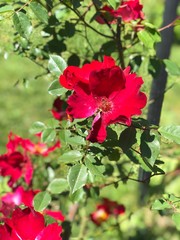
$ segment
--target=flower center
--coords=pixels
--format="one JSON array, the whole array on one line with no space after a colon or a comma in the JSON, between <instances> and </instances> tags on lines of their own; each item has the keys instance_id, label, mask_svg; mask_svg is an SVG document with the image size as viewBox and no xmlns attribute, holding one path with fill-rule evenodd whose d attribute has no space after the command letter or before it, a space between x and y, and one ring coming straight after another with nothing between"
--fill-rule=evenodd
<instances>
[{"instance_id":1,"label":"flower center","mask_svg":"<svg viewBox=\"0 0 180 240\"><path fill-rule=\"evenodd\" d=\"M34 152L37 154L41 154L45 152L47 149L45 146L42 146L38 144L35 144L34 148Z\"/></svg>"},{"instance_id":2,"label":"flower center","mask_svg":"<svg viewBox=\"0 0 180 240\"><path fill-rule=\"evenodd\" d=\"M107 97L103 97L99 99L99 109L103 111L104 112L109 112L112 108L112 103Z\"/></svg>"}]
</instances>

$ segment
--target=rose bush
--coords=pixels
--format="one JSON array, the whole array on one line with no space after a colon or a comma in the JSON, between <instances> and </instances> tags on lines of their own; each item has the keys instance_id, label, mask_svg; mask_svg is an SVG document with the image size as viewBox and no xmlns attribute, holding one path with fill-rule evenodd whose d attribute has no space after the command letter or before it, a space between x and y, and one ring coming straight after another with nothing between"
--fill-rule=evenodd
<instances>
[{"instance_id":1,"label":"rose bush","mask_svg":"<svg viewBox=\"0 0 180 240\"><path fill-rule=\"evenodd\" d=\"M139 0L107 1L102 0L84 1L57 1L31 0L27 1L3 1L0 5L0 21L4 23L10 22L12 34L9 43L11 49L22 57L26 57L37 65L38 73L32 80L36 86L36 94L30 100L34 100L33 111L29 114L34 117L36 107L40 113L46 112L49 118L42 120L37 119L30 128L31 137L27 136L27 129L22 130L22 134L14 135L14 129L8 128L9 133L6 149L0 156L0 239L30 239L35 240L64 239L134 239L160 239L163 235L165 240L169 240L169 233L179 228L179 200L176 189L173 194L168 194L170 184L175 183L179 167L177 159L176 145L180 143L179 136L179 126L174 125L166 126L153 125L146 120L146 115L152 103L161 97L162 93L157 98L149 100L151 82L166 65L166 72L178 74L179 70L178 66L170 60L159 59L156 55L156 43L161 41L161 29L148 22L148 16L144 15L145 7ZM40 96L40 78L48 85L48 90L52 104L44 104L45 98ZM25 103L25 108L21 122L29 109L30 102L27 101L28 91L24 101L17 107L13 105L15 110ZM162 216L156 214L157 210L162 215L166 216L165 229L160 223ZM173 149L176 153L172 156L169 146L164 144L174 141ZM171 27L176 24L176 20L166 25L164 29ZM31 86L31 80L23 79L23 84ZM170 235L174 240L179 235L175 233ZM18 78L16 86L22 85ZM39 97L40 105L35 101Z\"/></svg>"}]
</instances>

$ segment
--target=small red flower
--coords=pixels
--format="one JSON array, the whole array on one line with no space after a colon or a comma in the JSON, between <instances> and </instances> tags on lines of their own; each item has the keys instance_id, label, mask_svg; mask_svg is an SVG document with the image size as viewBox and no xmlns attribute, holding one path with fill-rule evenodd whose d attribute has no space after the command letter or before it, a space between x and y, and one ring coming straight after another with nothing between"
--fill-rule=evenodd
<instances>
[{"instance_id":1,"label":"small red flower","mask_svg":"<svg viewBox=\"0 0 180 240\"><path fill-rule=\"evenodd\" d=\"M142 11L143 6L139 3L139 0L129 0L127 1L123 1L118 9L114 11L114 16L117 17L121 17L124 22L129 22L133 20L138 20L136 19L143 20L144 18L144 13Z\"/></svg>"},{"instance_id":2,"label":"small red flower","mask_svg":"<svg viewBox=\"0 0 180 240\"><path fill-rule=\"evenodd\" d=\"M41 142L35 143L34 144L31 140L27 139L24 139L22 143L22 146L25 150L26 151L31 153L32 154L46 156L48 156L50 152L54 151L56 148L60 148L60 143L58 140L53 146L49 147L48 148L47 144Z\"/></svg>"},{"instance_id":3,"label":"small red flower","mask_svg":"<svg viewBox=\"0 0 180 240\"><path fill-rule=\"evenodd\" d=\"M7 151L9 154L14 152L18 151L19 146L21 146L22 142L22 138L17 135L16 135L11 132L10 132L8 136L9 141L8 142L6 146L7 150Z\"/></svg>"},{"instance_id":4,"label":"small red flower","mask_svg":"<svg viewBox=\"0 0 180 240\"><path fill-rule=\"evenodd\" d=\"M105 209L106 207L106 211L110 214L116 215L120 215L125 213L125 209L124 205L120 204L117 203L117 202L109 200L110 199L104 198L103 200L103 204L101 205L100 206L104 206ZM99 206L98 207L96 208L99 208Z\"/></svg>"},{"instance_id":5,"label":"small red flower","mask_svg":"<svg viewBox=\"0 0 180 240\"><path fill-rule=\"evenodd\" d=\"M116 66L114 60L110 57L105 57L103 62L93 61L92 64L87 64L80 68L76 67L76 71L71 74L72 77L67 78L66 73L71 69L68 67L60 78L61 83L64 87L68 87L74 90L73 94L69 97L68 101L67 114L74 118L86 118L94 116L92 128L87 138L89 141L102 143L106 138L106 127L111 124L116 123L121 123L131 126L131 117L134 115L141 115L141 110L146 104L146 97L144 93L140 92L140 88L143 83L142 77L137 77L135 73L130 74L130 66L123 71L119 66Z\"/></svg>"},{"instance_id":6,"label":"small red flower","mask_svg":"<svg viewBox=\"0 0 180 240\"><path fill-rule=\"evenodd\" d=\"M116 22L115 19L114 12L113 8L110 7L106 5L105 6L101 8L99 13L96 17L95 19L98 23L102 24L106 24L107 23L111 24Z\"/></svg>"},{"instance_id":7,"label":"small red flower","mask_svg":"<svg viewBox=\"0 0 180 240\"><path fill-rule=\"evenodd\" d=\"M104 222L111 216L117 216L125 213L125 209L124 205L118 203L114 201L112 201L106 198L104 198L102 204L100 204L96 206L96 211L90 214L90 217L93 222L97 225L100 226L102 222Z\"/></svg>"},{"instance_id":8,"label":"small red flower","mask_svg":"<svg viewBox=\"0 0 180 240\"><path fill-rule=\"evenodd\" d=\"M109 218L109 214L107 212L104 208L100 208L98 209L94 212L91 214L90 215L91 219L95 224L99 226Z\"/></svg>"},{"instance_id":9,"label":"small red flower","mask_svg":"<svg viewBox=\"0 0 180 240\"><path fill-rule=\"evenodd\" d=\"M144 19L144 13L142 12L143 4L142 6L139 2L139 0L129 0L125 1L122 1L120 6L115 10L112 8L108 6L104 6L101 10L100 8L100 14L96 17L96 21L100 23L100 24L104 24L108 22L109 24L114 23L116 23L116 19L119 18L120 18L125 22L129 22L133 20L140 20L140 21Z\"/></svg>"},{"instance_id":10,"label":"small red flower","mask_svg":"<svg viewBox=\"0 0 180 240\"><path fill-rule=\"evenodd\" d=\"M46 156L48 156L50 152L54 151L55 149L60 147L60 143L58 140L53 146L49 147L48 148L47 144L41 142L40 140L36 143L34 143L29 139L24 139L12 133L10 133L9 136L9 142L7 143L7 147L8 153L12 153L12 152L16 151L21 148L23 149L26 155L27 155L27 152L29 152L32 154ZM42 138L41 137L41 133L35 135L39 138L38 139Z\"/></svg>"},{"instance_id":11,"label":"small red flower","mask_svg":"<svg viewBox=\"0 0 180 240\"><path fill-rule=\"evenodd\" d=\"M68 117L67 116L67 115L65 110L63 110L63 106L65 102L64 101L59 98L61 97L57 97L54 101L53 103L53 107L51 111L52 114L54 118L60 121Z\"/></svg>"},{"instance_id":12,"label":"small red flower","mask_svg":"<svg viewBox=\"0 0 180 240\"><path fill-rule=\"evenodd\" d=\"M6 225L2 226L2 230L3 234L8 234L9 239L14 240L22 239L25 240L25 239L32 240L61 240L60 234L62 231L62 227L60 226L56 223L51 224L47 226L45 225L45 221L43 216L41 213L37 212L31 208L27 208L23 209L18 208L14 210L14 211L11 218L5 220Z\"/></svg>"},{"instance_id":13,"label":"small red flower","mask_svg":"<svg viewBox=\"0 0 180 240\"><path fill-rule=\"evenodd\" d=\"M11 152L13 153L8 153L0 156L0 175L5 176L10 176L9 185L12 186L19 178L23 176L27 184L30 184L32 177L33 172L33 168L30 160L27 155L23 155L19 152Z\"/></svg>"}]
</instances>

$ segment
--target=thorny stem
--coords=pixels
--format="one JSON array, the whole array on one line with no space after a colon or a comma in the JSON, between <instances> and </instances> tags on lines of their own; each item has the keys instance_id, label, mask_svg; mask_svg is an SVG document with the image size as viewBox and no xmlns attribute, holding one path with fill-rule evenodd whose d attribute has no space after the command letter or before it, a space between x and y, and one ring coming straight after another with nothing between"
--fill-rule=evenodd
<instances>
[{"instance_id":1,"label":"thorny stem","mask_svg":"<svg viewBox=\"0 0 180 240\"><path fill-rule=\"evenodd\" d=\"M31 3L33 1L31 0L29 1L28 1L20 8L16 11L16 13L22 11L20 10L24 9L24 7L25 7Z\"/></svg>"},{"instance_id":2,"label":"thorny stem","mask_svg":"<svg viewBox=\"0 0 180 240\"><path fill-rule=\"evenodd\" d=\"M174 26L176 21L179 20L180 20L180 16L179 15L176 19L169 24L157 30L160 32L170 27L173 27Z\"/></svg>"},{"instance_id":3,"label":"thorny stem","mask_svg":"<svg viewBox=\"0 0 180 240\"><path fill-rule=\"evenodd\" d=\"M112 39L112 37L108 35L102 33L97 30L86 22L83 16L79 14L79 12L74 9L64 2L65 1L60 0L60 2L61 2L68 8L75 13L84 24L89 28L100 35L104 37Z\"/></svg>"},{"instance_id":4,"label":"thorny stem","mask_svg":"<svg viewBox=\"0 0 180 240\"><path fill-rule=\"evenodd\" d=\"M86 17L85 16L89 11L93 5L93 3L90 3L87 7L86 11L83 13L82 17Z\"/></svg>"},{"instance_id":5,"label":"thorny stem","mask_svg":"<svg viewBox=\"0 0 180 240\"><path fill-rule=\"evenodd\" d=\"M72 204L69 208L69 212L67 218L69 221L73 222L74 219L79 207L79 204L77 203Z\"/></svg>"},{"instance_id":6,"label":"thorny stem","mask_svg":"<svg viewBox=\"0 0 180 240\"><path fill-rule=\"evenodd\" d=\"M126 181L129 180L141 183L147 183L145 182L155 176L162 175L164 175L164 173L155 173L153 174L149 177L143 180L135 179L128 176L121 178L116 181L115 181L108 183L100 185L99 188L103 188L109 186L113 184L116 184L122 181Z\"/></svg>"},{"instance_id":7,"label":"thorny stem","mask_svg":"<svg viewBox=\"0 0 180 240\"><path fill-rule=\"evenodd\" d=\"M123 69L125 68L124 57L122 44L121 37L121 27L120 29L121 24L121 20L119 17L117 20L117 26L116 33L114 30L111 25L112 24L109 24L107 20L103 15L103 14L100 15L101 17L104 21L112 33L114 41L115 41L118 51L119 58L120 64ZM94 4L96 11L98 11L98 8L95 3Z\"/></svg>"},{"instance_id":8,"label":"thorny stem","mask_svg":"<svg viewBox=\"0 0 180 240\"><path fill-rule=\"evenodd\" d=\"M120 63L123 70L125 68L124 57L122 44L121 37L121 27L120 29L121 24L121 20L119 17L117 20L117 28L116 35L115 37L118 50L118 52Z\"/></svg>"}]
</instances>

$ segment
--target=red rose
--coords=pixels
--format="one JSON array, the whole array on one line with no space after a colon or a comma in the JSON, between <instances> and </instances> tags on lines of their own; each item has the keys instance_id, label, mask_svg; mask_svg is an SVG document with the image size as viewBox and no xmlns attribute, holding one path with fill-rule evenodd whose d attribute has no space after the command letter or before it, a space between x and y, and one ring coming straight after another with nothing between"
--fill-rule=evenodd
<instances>
[{"instance_id":1,"label":"red rose","mask_svg":"<svg viewBox=\"0 0 180 240\"><path fill-rule=\"evenodd\" d=\"M3 239L12 240L24 239L33 240L62 240L61 236L60 238L60 234L62 231L62 227L55 223L46 226L45 222L44 217L41 213L35 211L31 208L27 208L23 209L17 208L13 213L11 218L5 220L5 225L0 227L0 235L2 231L2 236L8 237Z\"/></svg>"},{"instance_id":2,"label":"red rose","mask_svg":"<svg viewBox=\"0 0 180 240\"><path fill-rule=\"evenodd\" d=\"M143 4L142 6L139 2L139 0L129 0L125 1L122 1L120 6L116 9L115 10L107 5L100 9L100 13L99 14L96 18L96 21L101 24L105 24L107 21L110 25L112 23L116 23L116 19L119 18L120 18L125 22L130 22L130 21L139 19L140 21L144 19L144 13L142 12Z\"/></svg>"},{"instance_id":3,"label":"red rose","mask_svg":"<svg viewBox=\"0 0 180 240\"><path fill-rule=\"evenodd\" d=\"M102 63L97 61L96 68L93 60L92 64L85 65L81 68L76 67L77 69L73 73L72 78L67 79L63 72L64 87L67 83L71 83L71 87L74 91L68 100L67 114L74 118L86 118L94 116L92 127L87 139L92 142L98 142L102 143L106 138L106 127L111 124L116 123L122 123L129 126L131 123L131 117L134 115L141 115L141 110L146 104L146 97L144 93L140 92L140 88L143 83L142 77L137 77L135 73L130 74L130 67L126 68L124 71L118 66L116 66L114 60L110 57L105 57ZM64 71L66 72L69 67Z\"/></svg>"}]
</instances>

